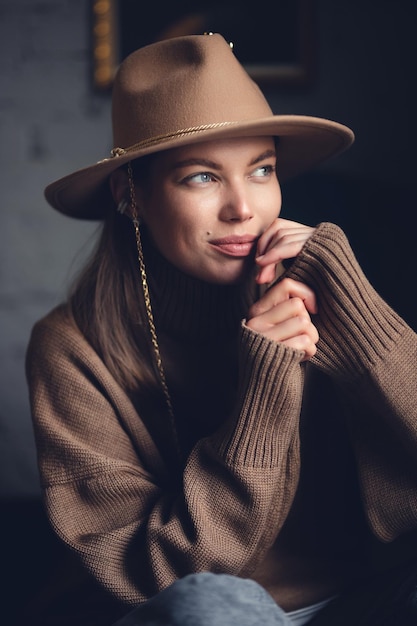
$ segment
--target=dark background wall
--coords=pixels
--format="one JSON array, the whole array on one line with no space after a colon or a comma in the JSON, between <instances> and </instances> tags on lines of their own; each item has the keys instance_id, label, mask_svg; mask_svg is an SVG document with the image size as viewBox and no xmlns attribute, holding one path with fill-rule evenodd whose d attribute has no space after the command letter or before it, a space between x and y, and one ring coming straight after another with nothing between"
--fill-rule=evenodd
<instances>
[{"instance_id":1,"label":"dark background wall","mask_svg":"<svg viewBox=\"0 0 417 626\"><path fill-rule=\"evenodd\" d=\"M90 42L88 2L83 0L0 0L0 332L0 497L36 497L39 489L24 370L24 355L32 324L62 298L71 275L89 248L95 224L79 224L54 212L45 203L42 190L49 181L106 156L111 148L109 97L93 92L90 77ZM327 219L339 222L346 230L363 265L376 286L412 324L416 325L415 279L416 261L412 226L416 205L416 130L415 67L416 59L414 2L405 0L322 0L317 2L316 40L317 48L317 72L309 88L269 88L266 93L275 113L300 113L329 117L353 127L357 138L354 147L341 157L284 187L284 214L311 223Z\"/></svg>"}]
</instances>

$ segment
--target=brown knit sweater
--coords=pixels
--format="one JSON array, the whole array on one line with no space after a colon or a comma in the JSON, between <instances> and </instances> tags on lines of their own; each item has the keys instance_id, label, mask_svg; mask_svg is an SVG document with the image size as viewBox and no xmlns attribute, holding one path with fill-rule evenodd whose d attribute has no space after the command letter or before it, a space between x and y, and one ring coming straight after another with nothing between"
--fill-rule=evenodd
<instances>
[{"instance_id":1,"label":"brown knit sweater","mask_svg":"<svg viewBox=\"0 0 417 626\"><path fill-rule=\"evenodd\" d=\"M178 461L168 415L161 394L143 393L131 398L119 385L69 317L65 307L57 308L35 326L28 351L27 366L42 485L48 514L57 533L79 555L89 574L127 610L186 574L206 570L253 578L262 583L285 609L294 609L330 595L371 569L377 552L380 564L393 555L397 538L417 529L417 336L379 296L364 276L342 231L335 224L321 224L286 274L311 286L318 296L319 312L314 320L320 335L317 354L307 366L300 364L300 353L249 330L242 321L252 298L242 288L207 285L179 273L155 253L148 255L148 272L160 345L174 408L184 466ZM110 624L113 618L104 614L84 623Z\"/></svg>"}]
</instances>

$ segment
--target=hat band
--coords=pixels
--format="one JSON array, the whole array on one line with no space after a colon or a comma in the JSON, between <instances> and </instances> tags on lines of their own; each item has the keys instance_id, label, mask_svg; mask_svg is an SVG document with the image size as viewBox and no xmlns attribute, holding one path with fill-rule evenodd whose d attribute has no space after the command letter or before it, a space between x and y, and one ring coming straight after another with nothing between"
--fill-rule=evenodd
<instances>
[{"instance_id":1,"label":"hat band","mask_svg":"<svg viewBox=\"0 0 417 626\"><path fill-rule=\"evenodd\" d=\"M149 138L150 139L143 140L126 148L115 147L111 151L111 157L116 157L121 156L129 152L138 150L144 147L148 147L161 142L172 139L197 133L202 131L215 129L218 128L238 124L235 120L234 122L224 122L202 125L179 130L174 132Z\"/></svg>"}]
</instances>

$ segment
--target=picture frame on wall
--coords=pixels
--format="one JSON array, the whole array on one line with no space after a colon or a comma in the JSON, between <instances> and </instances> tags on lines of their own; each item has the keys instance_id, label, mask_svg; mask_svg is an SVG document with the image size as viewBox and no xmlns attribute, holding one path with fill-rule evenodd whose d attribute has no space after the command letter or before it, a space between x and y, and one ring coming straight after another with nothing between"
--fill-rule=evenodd
<instances>
[{"instance_id":1,"label":"picture frame on wall","mask_svg":"<svg viewBox=\"0 0 417 626\"><path fill-rule=\"evenodd\" d=\"M110 91L116 70L123 59L136 49L159 40L177 36L215 32L221 34L231 43L237 57L255 81L263 88L308 86L314 79L316 42L315 31L315 0L276 0L264 7L244 0L228 0L208 2L161 0L145 3L140 0L91 0L91 28L92 78L94 89L103 92Z\"/></svg>"}]
</instances>

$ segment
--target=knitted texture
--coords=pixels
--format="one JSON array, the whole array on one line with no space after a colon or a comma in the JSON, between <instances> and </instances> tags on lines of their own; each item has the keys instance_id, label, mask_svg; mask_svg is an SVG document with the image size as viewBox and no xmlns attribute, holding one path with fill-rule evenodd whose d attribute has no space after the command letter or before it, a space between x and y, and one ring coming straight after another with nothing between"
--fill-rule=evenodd
<instances>
[{"instance_id":1,"label":"knitted texture","mask_svg":"<svg viewBox=\"0 0 417 626\"><path fill-rule=\"evenodd\" d=\"M116 383L102 361L71 321L64 305L35 325L28 350L27 369L42 486L48 514L55 531L80 557L84 565L104 589L129 606L139 603L188 573L206 570L248 576L261 580L283 606L294 608L334 591L330 583L316 591L314 578L307 582L297 573L290 583L280 568L280 538L291 530L294 499L304 497L297 492L304 456L300 451L301 413L312 425L319 416L310 410L302 354L252 331L241 321L255 294L208 287L181 275L156 255L150 262L150 284L167 378L187 456L184 469L166 452L169 445L169 425L159 390L149 396L146 390L132 398ZM390 541L417 526L417 412L416 336L376 293L363 274L341 229L331 224L321 224L285 274L310 285L317 293L320 312L313 318L320 334L317 354L308 367L335 385L347 421L333 408L334 422L345 424L356 461L364 508L370 528L379 540ZM344 497L337 468L326 467L323 475L333 482L322 486L329 513L317 510L315 520L303 519L301 536L318 527ZM329 452L324 432L319 431L317 457L326 459ZM324 537L321 550L329 550L330 537ZM344 517L335 513L336 532ZM330 564L325 578L330 582L334 565ZM172 303L168 308L158 307L159 300ZM222 316L222 300L231 304ZM287 554L291 543L281 542Z\"/></svg>"}]
</instances>

